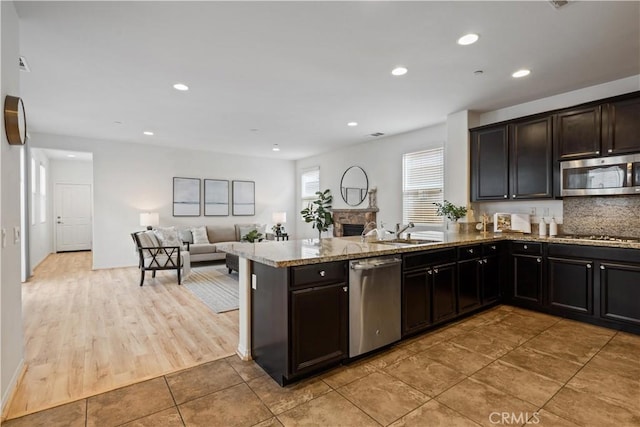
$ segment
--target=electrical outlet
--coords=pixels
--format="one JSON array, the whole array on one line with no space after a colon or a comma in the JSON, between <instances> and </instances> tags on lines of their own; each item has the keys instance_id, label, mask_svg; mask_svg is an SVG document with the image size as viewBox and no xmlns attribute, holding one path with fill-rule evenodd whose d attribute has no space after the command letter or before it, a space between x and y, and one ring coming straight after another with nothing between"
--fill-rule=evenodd
<instances>
[{"instance_id":1,"label":"electrical outlet","mask_svg":"<svg viewBox=\"0 0 640 427\"><path fill-rule=\"evenodd\" d=\"M256 274L252 274L251 277L251 283L252 289L257 290L257 278Z\"/></svg>"},{"instance_id":2,"label":"electrical outlet","mask_svg":"<svg viewBox=\"0 0 640 427\"><path fill-rule=\"evenodd\" d=\"M535 207L531 207L529 212L531 216L536 216L537 212L537 209Z\"/></svg>"}]
</instances>

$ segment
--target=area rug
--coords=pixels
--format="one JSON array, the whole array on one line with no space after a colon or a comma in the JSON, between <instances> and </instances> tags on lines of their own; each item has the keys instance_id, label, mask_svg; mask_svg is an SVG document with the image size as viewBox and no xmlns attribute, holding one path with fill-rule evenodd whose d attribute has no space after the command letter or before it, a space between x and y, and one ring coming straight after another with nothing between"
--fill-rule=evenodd
<instances>
[{"instance_id":1,"label":"area rug","mask_svg":"<svg viewBox=\"0 0 640 427\"><path fill-rule=\"evenodd\" d=\"M191 292L213 311L217 313L223 313L229 311L239 309L238 297L239 293L239 286L237 274L228 274L228 269L224 266L204 266L202 267L192 267L191 272L183 281L183 286Z\"/></svg>"}]
</instances>

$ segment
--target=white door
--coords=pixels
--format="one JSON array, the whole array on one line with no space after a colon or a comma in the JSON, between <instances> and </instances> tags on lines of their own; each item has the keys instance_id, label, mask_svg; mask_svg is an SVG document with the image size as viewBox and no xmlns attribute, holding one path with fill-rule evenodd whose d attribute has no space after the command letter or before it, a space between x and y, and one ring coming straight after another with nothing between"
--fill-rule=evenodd
<instances>
[{"instance_id":1,"label":"white door","mask_svg":"<svg viewBox=\"0 0 640 427\"><path fill-rule=\"evenodd\" d=\"M55 200L56 204L56 252L84 250L90 250L92 241L91 228L92 230L91 203L91 186L88 184L56 184Z\"/></svg>"}]
</instances>

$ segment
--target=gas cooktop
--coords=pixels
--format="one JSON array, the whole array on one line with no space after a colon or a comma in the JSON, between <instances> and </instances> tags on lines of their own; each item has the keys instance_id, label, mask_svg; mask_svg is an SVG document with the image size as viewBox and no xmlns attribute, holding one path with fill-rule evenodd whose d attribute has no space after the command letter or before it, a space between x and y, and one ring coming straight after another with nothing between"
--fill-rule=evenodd
<instances>
[{"instance_id":1,"label":"gas cooktop","mask_svg":"<svg viewBox=\"0 0 640 427\"><path fill-rule=\"evenodd\" d=\"M578 240L601 241L606 241L628 243L640 243L640 239L636 238L604 235L558 235L557 238L572 239Z\"/></svg>"}]
</instances>

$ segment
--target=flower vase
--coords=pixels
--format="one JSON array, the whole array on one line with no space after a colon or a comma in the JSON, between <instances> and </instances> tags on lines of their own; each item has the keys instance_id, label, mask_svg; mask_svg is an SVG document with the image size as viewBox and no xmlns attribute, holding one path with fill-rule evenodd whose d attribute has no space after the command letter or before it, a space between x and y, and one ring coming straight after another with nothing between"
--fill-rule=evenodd
<instances>
[{"instance_id":1,"label":"flower vase","mask_svg":"<svg viewBox=\"0 0 640 427\"><path fill-rule=\"evenodd\" d=\"M447 231L450 233L459 233L460 229L460 224L457 219L455 220L450 220L447 224Z\"/></svg>"}]
</instances>

